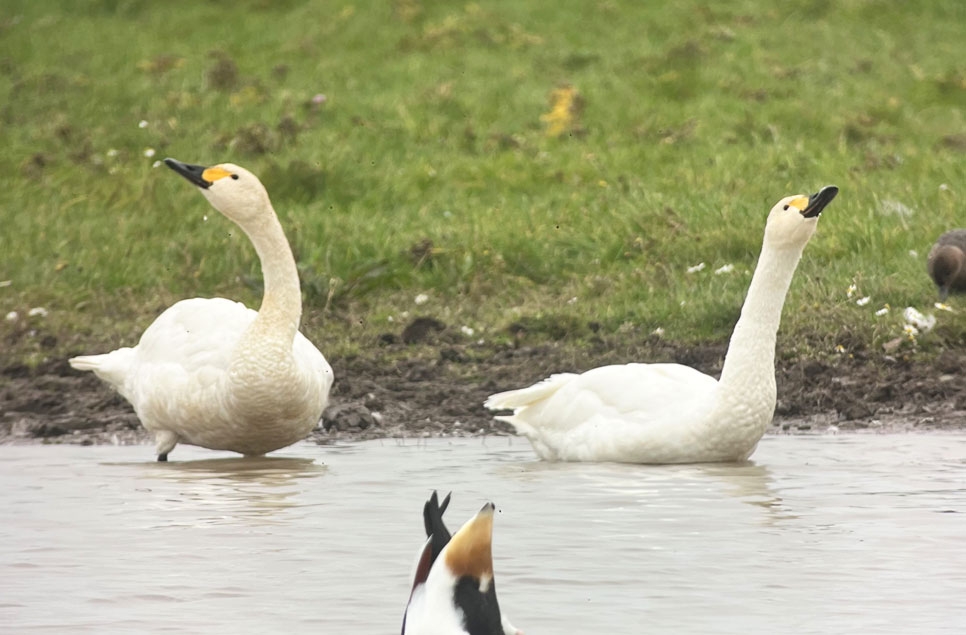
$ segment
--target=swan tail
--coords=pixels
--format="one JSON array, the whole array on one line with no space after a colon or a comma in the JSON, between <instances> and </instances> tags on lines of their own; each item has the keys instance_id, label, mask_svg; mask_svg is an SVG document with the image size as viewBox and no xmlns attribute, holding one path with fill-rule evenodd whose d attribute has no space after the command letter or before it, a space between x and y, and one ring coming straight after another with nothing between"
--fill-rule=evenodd
<instances>
[{"instance_id":1,"label":"swan tail","mask_svg":"<svg viewBox=\"0 0 966 635\"><path fill-rule=\"evenodd\" d=\"M540 401L548 398L577 375L570 373L553 374L544 380L526 388L497 393L488 397L484 403L484 407L490 410L499 410L516 409L531 406ZM498 417L496 418L515 425L512 417Z\"/></svg>"},{"instance_id":2,"label":"swan tail","mask_svg":"<svg viewBox=\"0 0 966 635\"><path fill-rule=\"evenodd\" d=\"M71 367L76 370L85 371L94 371L99 368L103 360L108 355L85 355L71 358L68 360Z\"/></svg>"},{"instance_id":3,"label":"swan tail","mask_svg":"<svg viewBox=\"0 0 966 635\"><path fill-rule=\"evenodd\" d=\"M77 356L69 359L68 361L72 368L82 371L92 371L98 377L116 388L122 386L129 372L134 356L134 348L122 348L106 354Z\"/></svg>"}]
</instances>

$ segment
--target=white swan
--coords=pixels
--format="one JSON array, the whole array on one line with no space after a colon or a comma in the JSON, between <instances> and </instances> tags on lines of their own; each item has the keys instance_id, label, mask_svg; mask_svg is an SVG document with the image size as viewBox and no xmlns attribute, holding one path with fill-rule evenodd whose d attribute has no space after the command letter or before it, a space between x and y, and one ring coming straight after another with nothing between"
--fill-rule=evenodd
<instances>
[{"instance_id":1,"label":"white swan","mask_svg":"<svg viewBox=\"0 0 966 635\"><path fill-rule=\"evenodd\" d=\"M536 453L545 460L580 461L607 461L651 464L738 461L749 458L772 419L776 401L774 361L776 338L784 300L802 251L815 230L819 214L839 191L830 185L810 197L803 195L786 197L774 206L767 219L761 254L729 346L719 381L692 368L676 364L634 364L605 366L579 374L558 374L530 387L491 395L483 405L492 410L512 409L514 414L497 418L513 424L518 432L528 437Z\"/></svg>"},{"instance_id":2,"label":"white swan","mask_svg":"<svg viewBox=\"0 0 966 635\"><path fill-rule=\"evenodd\" d=\"M435 491L431 497L424 506L424 523L428 538L418 556L413 577L413 585L403 622L402 635L524 635L501 613L496 594L492 558L492 535L494 504L488 503L452 537L441 518L451 498L448 494L440 505Z\"/></svg>"},{"instance_id":3,"label":"white swan","mask_svg":"<svg viewBox=\"0 0 966 635\"><path fill-rule=\"evenodd\" d=\"M264 294L259 312L247 308L241 303L219 298L182 300L165 311L145 330L137 346L105 354L74 357L68 361L75 369L92 371L130 401L144 427L155 434L158 461L164 461L177 442L258 456L302 440L316 426L327 403L334 374L321 352L298 331L301 314L301 292L295 261L265 188L251 172L229 163L206 168L169 159L164 163L198 187L213 207L240 226L252 242L261 261L264 279Z\"/></svg>"}]
</instances>

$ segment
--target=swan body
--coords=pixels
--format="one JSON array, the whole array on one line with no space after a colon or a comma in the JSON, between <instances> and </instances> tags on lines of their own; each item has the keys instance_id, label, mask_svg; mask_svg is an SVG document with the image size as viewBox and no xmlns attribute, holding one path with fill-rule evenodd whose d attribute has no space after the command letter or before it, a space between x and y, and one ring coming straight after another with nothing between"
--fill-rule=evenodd
<instances>
[{"instance_id":1,"label":"swan body","mask_svg":"<svg viewBox=\"0 0 966 635\"><path fill-rule=\"evenodd\" d=\"M451 498L448 494L440 505L435 491L424 506L424 522L428 538L418 556L413 577L413 586L403 622L402 635L524 635L500 612L493 576L492 549L493 503L488 503L452 537L441 518Z\"/></svg>"},{"instance_id":2,"label":"swan body","mask_svg":"<svg viewBox=\"0 0 966 635\"><path fill-rule=\"evenodd\" d=\"M204 169L166 158L167 165L199 186L212 205L244 230L260 255L266 288L259 312L224 298L197 298L180 301L163 312L145 331L136 346L98 355L79 356L68 360L75 369L92 371L129 401L146 429L154 433L160 461L179 443L258 456L285 447L304 438L316 426L327 403L334 374L321 352L297 330L301 314L301 292L294 259L264 187L252 173L230 163Z\"/></svg>"},{"instance_id":3,"label":"swan body","mask_svg":"<svg viewBox=\"0 0 966 635\"><path fill-rule=\"evenodd\" d=\"M945 301L950 293L961 293L966 292L966 229L956 229L944 233L936 240L927 257L927 270L937 287L941 301Z\"/></svg>"},{"instance_id":4,"label":"swan body","mask_svg":"<svg viewBox=\"0 0 966 635\"><path fill-rule=\"evenodd\" d=\"M797 195L784 198L769 212L761 254L726 355L721 377L717 380L692 368L670 363L613 365L596 368L581 374L557 374L530 387L491 395L484 404L490 410L513 410L512 414L499 417L529 439L536 453L546 461L604 461L654 464L740 461L750 457L773 417L776 400L774 361L776 338L785 297L805 245L815 231L819 214L837 193L838 188L830 186L811 196Z\"/></svg>"}]
</instances>

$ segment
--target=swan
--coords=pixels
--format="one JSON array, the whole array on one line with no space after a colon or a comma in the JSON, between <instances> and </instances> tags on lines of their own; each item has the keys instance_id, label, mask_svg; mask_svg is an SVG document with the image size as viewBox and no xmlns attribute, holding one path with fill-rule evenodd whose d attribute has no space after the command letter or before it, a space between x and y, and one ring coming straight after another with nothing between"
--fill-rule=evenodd
<instances>
[{"instance_id":1,"label":"swan","mask_svg":"<svg viewBox=\"0 0 966 635\"><path fill-rule=\"evenodd\" d=\"M258 456L287 446L304 438L316 426L327 403L334 373L321 352L298 331L302 308L300 286L295 260L264 186L251 172L229 163L206 167L187 164L167 157L165 164L197 187L213 207L235 223L248 235L259 257L264 275L264 293L259 311L248 309L242 303L220 298L183 299L164 311L143 333L138 344L105 354L77 356L68 361L74 369L93 372L129 400L144 427L154 434L158 461L166 461L169 453L179 443Z\"/></svg>"},{"instance_id":2,"label":"swan","mask_svg":"<svg viewBox=\"0 0 966 635\"><path fill-rule=\"evenodd\" d=\"M413 585L403 622L402 635L524 635L501 614L496 595L492 559L492 533L494 505L489 502L452 537L441 518L450 501L450 494L440 504L435 490L424 506L424 523L428 538L418 555L413 578Z\"/></svg>"},{"instance_id":3,"label":"swan","mask_svg":"<svg viewBox=\"0 0 966 635\"><path fill-rule=\"evenodd\" d=\"M719 380L683 365L669 363L612 365L592 369L581 374L556 374L530 387L491 395L483 405L490 410L514 410L512 415L496 417L513 425L517 432L526 436L541 459L552 461L601 461L656 464L741 461L750 457L772 419L776 402L774 359L777 332L784 300L802 251L816 229L818 217L839 190L830 185L812 196L798 195L782 198L768 214L761 253L738 321L733 332Z\"/></svg>"},{"instance_id":4,"label":"swan","mask_svg":"<svg viewBox=\"0 0 966 635\"><path fill-rule=\"evenodd\" d=\"M966 229L955 229L942 234L933 245L927 258L927 270L937 287L941 301L945 301L951 292L966 292Z\"/></svg>"}]
</instances>

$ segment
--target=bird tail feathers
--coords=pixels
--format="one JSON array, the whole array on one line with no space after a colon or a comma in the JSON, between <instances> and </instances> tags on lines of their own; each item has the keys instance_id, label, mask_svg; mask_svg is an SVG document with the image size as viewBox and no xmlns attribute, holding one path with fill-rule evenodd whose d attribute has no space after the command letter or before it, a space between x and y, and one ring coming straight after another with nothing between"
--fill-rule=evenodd
<instances>
[{"instance_id":1,"label":"bird tail feathers","mask_svg":"<svg viewBox=\"0 0 966 635\"><path fill-rule=\"evenodd\" d=\"M577 375L571 373L553 374L544 380L526 388L502 392L489 396L483 406L491 410L499 410L514 409L531 406L540 401L549 397ZM504 418L502 420L510 420Z\"/></svg>"},{"instance_id":2,"label":"bird tail feathers","mask_svg":"<svg viewBox=\"0 0 966 635\"><path fill-rule=\"evenodd\" d=\"M69 359L68 361L72 368L82 371L92 371L101 379L118 388L122 387L129 372L134 358L134 348L122 348L106 354L77 356Z\"/></svg>"},{"instance_id":3,"label":"bird tail feathers","mask_svg":"<svg viewBox=\"0 0 966 635\"><path fill-rule=\"evenodd\" d=\"M107 355L85 355L71 358L68 360L71 367L76 370L85 371L95 371L100 368L100 367Z\"/></svg>"}]
</instances>

